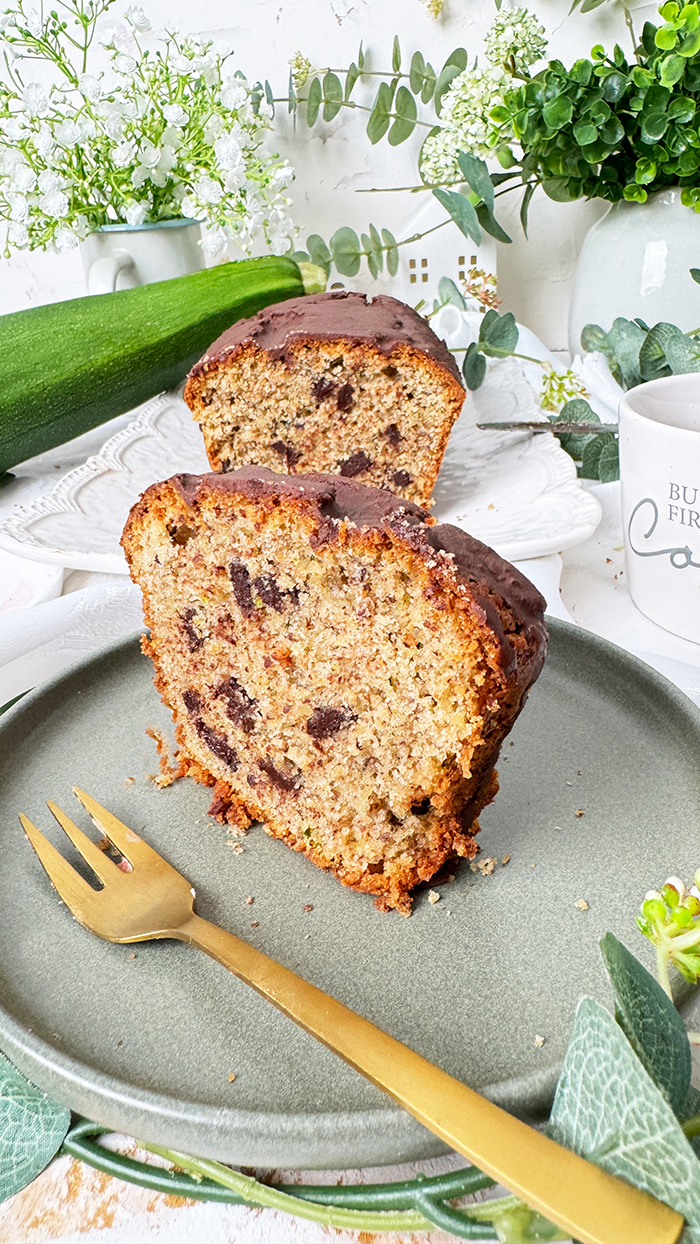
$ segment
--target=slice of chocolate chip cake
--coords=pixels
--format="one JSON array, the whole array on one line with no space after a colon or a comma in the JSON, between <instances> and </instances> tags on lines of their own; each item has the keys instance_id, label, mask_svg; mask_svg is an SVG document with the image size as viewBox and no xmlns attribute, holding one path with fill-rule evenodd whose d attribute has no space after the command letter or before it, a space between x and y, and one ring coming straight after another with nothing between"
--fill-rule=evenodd
<instances>
[{"instance_id":1,"label":"slice of chocolate chip cake","mask_svg":"<svg viewBox=\"0 0 700 1244\"><path fill-rule=\"evenodd\" d=\"M174 715L183 768L202 783L215 786L212 813L243 830L253 820L353 888L373 893L381 907L410 911L410 891L451 857L476 854L477 815L498 789L494 767L502 740L514 722L545 658L544 601L532 585L499 556L454 526L434 525L415 504L335 475L284 476L256 466L225 474L177 477L151 486L131 511L122 540L133 578L141 586L150 638L143 645L155 664L157 688Z\"/></svg>"},{"instance_id":2,"label":"slice of chocolate chip cake","mask_svg":"<svg viewBox=\"0 0 700 1244\"><path fill-rule=\"evenodd\" d=\"M394 298L342 291L295 299L269 307L250 319L240 321L216 340L189 375L184 396L201 427L210 464L215 471L229 471L252 462L294 475L327 470L391 491L428 506L450 431L463 404L464 392L453 357L422 316Z\"/></svg>"}]
</instances>

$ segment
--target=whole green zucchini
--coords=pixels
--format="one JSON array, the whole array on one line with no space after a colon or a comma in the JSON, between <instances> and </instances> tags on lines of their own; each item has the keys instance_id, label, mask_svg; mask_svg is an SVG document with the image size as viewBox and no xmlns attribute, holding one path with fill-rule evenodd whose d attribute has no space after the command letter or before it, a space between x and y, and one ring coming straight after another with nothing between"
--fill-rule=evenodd
<instances>
[{"instance_id":1,"label":"whole green zucchini","mask_svg":"<svg viewBox=\"0 0 700 1244\"><path fill-rule=\"evenodd\" d=\"M300 271L293 259L269 256L221 265L189 275L110 294L84 297L0 316L0 472L71 439L179 383L211 343L229 326L273 303L305 294Z\"/></svg>"}]
</instances>

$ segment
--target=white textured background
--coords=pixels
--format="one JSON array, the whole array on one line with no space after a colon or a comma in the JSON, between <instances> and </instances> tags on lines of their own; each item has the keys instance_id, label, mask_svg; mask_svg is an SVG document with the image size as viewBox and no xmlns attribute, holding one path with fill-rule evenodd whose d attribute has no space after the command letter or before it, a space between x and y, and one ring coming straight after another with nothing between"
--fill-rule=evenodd
<instances>
[{"instance_id":1,"label":"white textured background","mask_svg":"<svg viewBox=\"0 0 700 1244\"><path fill-rule=\"evenodd\" d=\"M143 5L154 26L177 25L184 31L205 31L230 36L236 50L235 63L251 80L268 77L276 95L286 94L289 57L300 48L318 68L348 66L362 38L368 55L366 68L389 68L393 35L399 33L406 67L414 50L419 49L438 71L453 48L464 45L471 58L480 51L483 36L496 12L491 0L447 0L440 20L432 19L421 0L244 0L145 0ZM343 112L330 124L319 123L310 131L302 119L295 135L285 109L277 112L275 143L296 169L297 178L291 189L301 245L308 232L319 232L326 238L343 223L364 231L370 221L391 228L399 239L414 233L413 218L428 197L399 194L357 195L357 189L415 183L419 130L403 147L391 148L385 140L372 148L363 133L367 114ZM499 218L514 240L512 245L497 245L499 292L505 307L533 329L552 350L566 349L568 305L578 251L587 228L605 211L603 203L554 204L538 192L530 208L530 240L524 240L518 221L520 191L499 200ZM0 262L0 313L86 293L79 252L62 255L37 252L19 254ZM550 54L569 62L588 53L595 42L620 42L630 57L630 43L619 6L612 2L591 14L567 16L570 0L538 0L528 6L539 15L550 36ZM431 277L456 274L457 255L474 250L451 224L431 238L430 249L416 247L407 254L429 254ZM654 19L654 5L637 8L634 18L640 31L644 19ZM371 87L359 86L352 97L363 103L372 97ZM127 7L119 3L102 21L107 24Z\"/></svg>"}]
</instances>

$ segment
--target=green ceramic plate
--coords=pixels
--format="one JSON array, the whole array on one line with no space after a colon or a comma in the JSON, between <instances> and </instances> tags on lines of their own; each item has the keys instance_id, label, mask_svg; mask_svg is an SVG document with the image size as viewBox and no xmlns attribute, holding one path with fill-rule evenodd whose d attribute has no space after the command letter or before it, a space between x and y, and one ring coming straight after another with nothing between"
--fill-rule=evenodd
<instances>
[{"instance_id":1,"label":"green ceramic plate","mask_svg":"<svg viewBox=\"0 0 700 1244\"><path fill-rule=\"evenodd\" d=\"M500 861L491 876L461 866L433 905L423 889L410 919L377 912L370 897L354 893L255 827L235 853L225 830L206 816L210 793L186 779L160 791L147 776L158 767L146 726L171 730L136 638L113 646L29 695L0 720L0 1047L39 1086L84 1115L141 1138L248 1166L338 1167L400 1162L442 1152L441 1143L370 1085L215 963L182 944L153 942L133 947L102 943L77 924L51 888L17 821L22 809L59 844L63 838L43 802L51 796L82 824L87 822L70 788L81 784L142 835L195 885L198 913L241 935L469 1084L527 1118L546 1112L578 1002L584 992L611 1002L597 943L608 928L649 961L633 919L644 892L671 873L690 876L700 862L700 712L657 673L609 644L561 622L551 622L551 655L501 758L501 793L482 817L481 855Z\"/></svg>"}]
</instances>

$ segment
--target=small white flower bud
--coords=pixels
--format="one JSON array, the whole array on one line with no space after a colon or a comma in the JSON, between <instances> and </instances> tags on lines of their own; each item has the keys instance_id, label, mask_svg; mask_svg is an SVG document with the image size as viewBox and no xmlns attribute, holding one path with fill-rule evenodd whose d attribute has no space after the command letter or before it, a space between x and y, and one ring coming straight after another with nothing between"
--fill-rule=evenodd
<instances>
[{"instance_id":1,"label":"small white flower bud","mask_svg":"<svg viewBox=\"0 0 700 1244\"><path fill-rule=\"evenodd\" d=\"M650 900L657 900L662 902L664 901L659 891L653 890L649 890L645 895L645 901Z\"/></svg>"},{"instance_id":2,"label":"small white flower bud","mask_svg":"<svg viewBox=\"0 0 700 1244\"><path fill-rule=\"evenodd\" d=\"M675 876L667 877L665 884L674 888L679 893L679 901L682 902L686 895L686 888L684 882L679 878Z\"/></svg>"}]
</instances>

